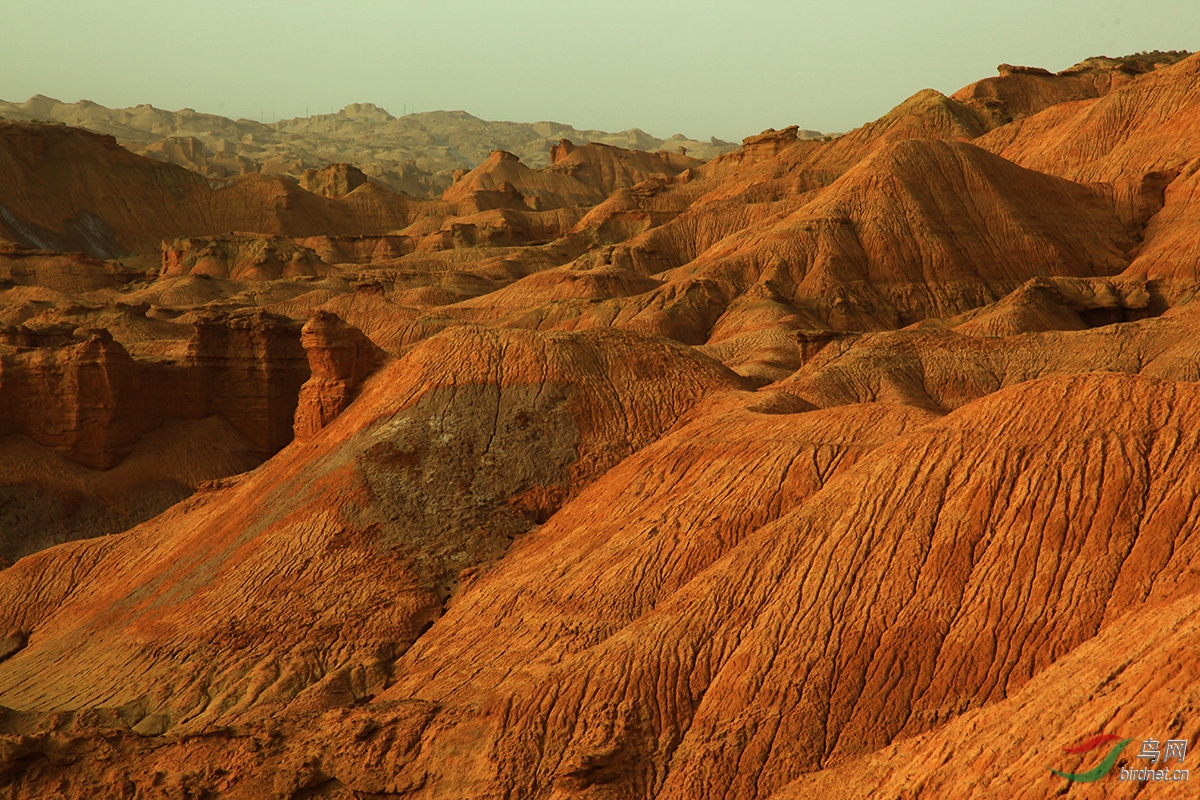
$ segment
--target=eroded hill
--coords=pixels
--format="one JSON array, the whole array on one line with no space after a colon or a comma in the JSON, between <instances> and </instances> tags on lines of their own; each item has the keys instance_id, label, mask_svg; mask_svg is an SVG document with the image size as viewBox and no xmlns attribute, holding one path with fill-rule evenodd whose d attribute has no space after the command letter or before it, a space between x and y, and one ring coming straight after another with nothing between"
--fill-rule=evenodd
<instances>
[{"instance_id":1,"label":"eroded hill","mask_svg":"<svg viewBox=\"0 0 1200 800\"><path fill-rule=\"evenodd\" d=\"M431 111L394 116L371 103L353 103L340 111L271 122L243 118L235 120L190 109L170 111L145 105L115 110L84 100L72 104L38 95L20 103L0 101L0 117L16 121L55 121L112 136L130 150L153 159L186 167L215 182L225 182L248 173L303 178L306 172L335 163L351 163L390 189L418 197L436 197L452 183L455 172L470 170L497 148L513 152L534 168L548 166L547 148L561 139L607 144L633 150L678 152L680 148L703 160L736 148L736 144L715 139L703 142L678 134L662 140L637 129L614 133L579 129L556 122L517 123L482 120L463 111ZM819 138L819 132L807 131L808 136Z\"/></svg>"},{"instance_id":2,"label":"eroded hill","mask_svg":"<svg viewBox=\"0 0 1200 800\"><path fill-rule=\"evenodd\" d=\"M1012 66L949 97L925 89L867 126L826 142L772 129L713 159L556 142L544 167L496 150L434 200L399 196L347 164L324 167L300 183L255 174L216 190L198 175L127 152L110 138L54 124L5 123L0 133L0 410L0 556L14 562L0 573L0 788L9 798L60 797L775 798L1138 796L1141 786L1114 778L1072 788L1046 766L1093 766L1062 749L1098 734L1200 740L1192 681L1199 576L1200 320L1196 175L1200 172L1200 55L1092 59L1060 74ZM1130 748L1113 767L1140 766Z\"/></svg>"}]
</instances>

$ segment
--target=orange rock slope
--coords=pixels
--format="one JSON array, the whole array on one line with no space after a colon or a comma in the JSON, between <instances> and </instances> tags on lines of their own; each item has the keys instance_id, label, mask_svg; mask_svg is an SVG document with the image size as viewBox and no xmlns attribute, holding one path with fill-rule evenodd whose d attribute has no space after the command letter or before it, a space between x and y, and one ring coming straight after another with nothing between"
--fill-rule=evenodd
<instances>
[{"instance_id":1,"label":"orange rock slope","mask_svg":"<svg viewBox=\"0 0 1200 800\"><path fill-rule=\"evenodd\" d=\"M1178 787L1119 780L1144 764L1130 745L1097 782L1072 784L1051 770L1086 772L1100 757L1063 751L1094 736L1200 742L1193 657L1200 586L1200 340L1195 186L1200 167L1199 56L1171 53L1086 61L1062 73L1012 66L949 97L925 89L874 122L829 141L802 139L795 127L767 131L712 161L561 141L540 171L498 151L435 201L399 197L345 163L304 174L302 184L256 176L218 191L184 170L142 160L103 138L59 126L5 123L0 134L0 426L0 736L0 797L738 799L1166 796Z\"/></svg>"}]
</instances>

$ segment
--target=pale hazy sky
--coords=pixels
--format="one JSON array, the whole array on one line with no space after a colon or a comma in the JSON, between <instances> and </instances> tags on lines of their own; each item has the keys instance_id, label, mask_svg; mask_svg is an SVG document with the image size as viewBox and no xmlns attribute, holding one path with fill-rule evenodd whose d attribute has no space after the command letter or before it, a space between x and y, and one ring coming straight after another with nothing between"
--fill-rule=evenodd
<instances>
[{"instance_id":1,"label":"pale hazy sky","mask_svg":"<svg viewBox=\"0 0 1200 800\"><path fill-rule=\"evenodd\" d=\"M487 119L564 122L582 128L617 130L638 126L662 138L674 133L737 140L766 128L790 125L841 132L873 119L923 87L947 92L994 73L998 62L1062 69L1090 55L1120 55L1150 49L1200 49L1200 0L743 0L739 2L630 0L341 0L4 0L0 54L0 100L21 101L38 92L69 102L85 98L111 107L148 103L171 110L186 107L227 116L275 119L336 110L351 102L373 102L398 115L408 110L461 109Z\"/></svg>"}]
</instances>

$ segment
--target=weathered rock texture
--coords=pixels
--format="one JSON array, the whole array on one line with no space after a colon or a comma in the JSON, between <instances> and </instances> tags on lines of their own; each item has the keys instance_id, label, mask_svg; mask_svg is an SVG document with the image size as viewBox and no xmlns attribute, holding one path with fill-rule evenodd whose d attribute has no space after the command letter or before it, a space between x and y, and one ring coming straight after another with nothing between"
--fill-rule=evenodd
<instances>
[{"instance_id":1,"label":"weathered rock texture","mask_svg":"<svg viewBox=\"0 0 1200 800\"><path fill-rule=\"evenodd\" d=\"M360 386L383 359L385 353L359 330L345 323L332 312L318 310L302 329L301 341L309 361L310 377L301 387L295 416L294 431L296 438L307 439L327 425L349 406Z\"/></svg>"},{"instance_id":2,"label":"weathered rock texture","mask_svg":"<svg viewBox=\"0 0 1200 800\"><path fill-rule=\"evenodd\" d=\"M202 177L122 151L113 140L59 126L0 124L0 462L0 797L435 798L654 800L1148 796L1160 788L1115 779L1072 787L1049 769L1085 770L1094 757L1062 750L1103 732L1135 739L1200 739L1194 656L1200 588L1200 305L1200 56L1162 53L1086 61L1060 73L1013 65L948 97L925 89L862 129L816 141L793 126L764 132L711 161L557 141L538 169L520 148L482 154L437 201L400 197L338 158L304 173L305 188L259 174L214 191ZM362 127L408 124L363 105L329 123ZM204 142L169 141L159 155L201 161Z\"/></svg>"},{"instance_id":3,"label":"weathered rock texture","mask_svg":"<svg viewBox=\"0 0 1200 800\"><path fill-rule=\"evenodd\" d=\"M666 152L644 153L593 143L578 147L565 138L551 149L551 163L548 168L536 171L524 166L516 156L505 151L494 151L483 164L460 178L443 195L443 199L452 202L463 202L480 193L494 191L508 196L513 203L524 204L536 210L564 207L597 205L618 190L632 187L651 178L676 176L703 163L698 159Z\"/></svg>"},{"instance_id":4,"label":"weathered rock texture","mask_svg":"<svg viewBox=\"0 0 1200 800\"><path fill-rule=\"evenodd\" d=\"M8 346L0 345L0 450L9 453L0 481L0 556L19 555L64 540L119 532L158 513L189 495L204 480L222 478L255 466L289 442L301 388L310 375L297 324L259 312L209 316L197 321L178 361L137 360L105 330L80 332L82 342L68 333L53 337L23 328L9 329Z\"/></svg>"}]
</instances>

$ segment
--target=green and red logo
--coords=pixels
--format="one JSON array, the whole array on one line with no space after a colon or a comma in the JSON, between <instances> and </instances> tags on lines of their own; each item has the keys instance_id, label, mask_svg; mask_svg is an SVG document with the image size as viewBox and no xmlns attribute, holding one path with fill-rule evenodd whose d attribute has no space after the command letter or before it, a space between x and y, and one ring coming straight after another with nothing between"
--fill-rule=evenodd
<instances>
[{"instance_id":1,"label":"green and red logo","mask_svg":"<svg viewBox=\"0 0 1200 800\"><path fill-rule=\"evenodd\" d=\"M1107 755L1094 767L1085 771L1072 773L1050 768L1052 773L1069 781L1078 782L1095 782L1108 774L1116 762L1122 750L1134 740L1130 738L1122 738L1113 734L1100 734L1076 746L1064 748L1065 753L1076 754L1088 753L1112 742L1116 742L1108 751Z\"/></svg>"}]
</instances>

